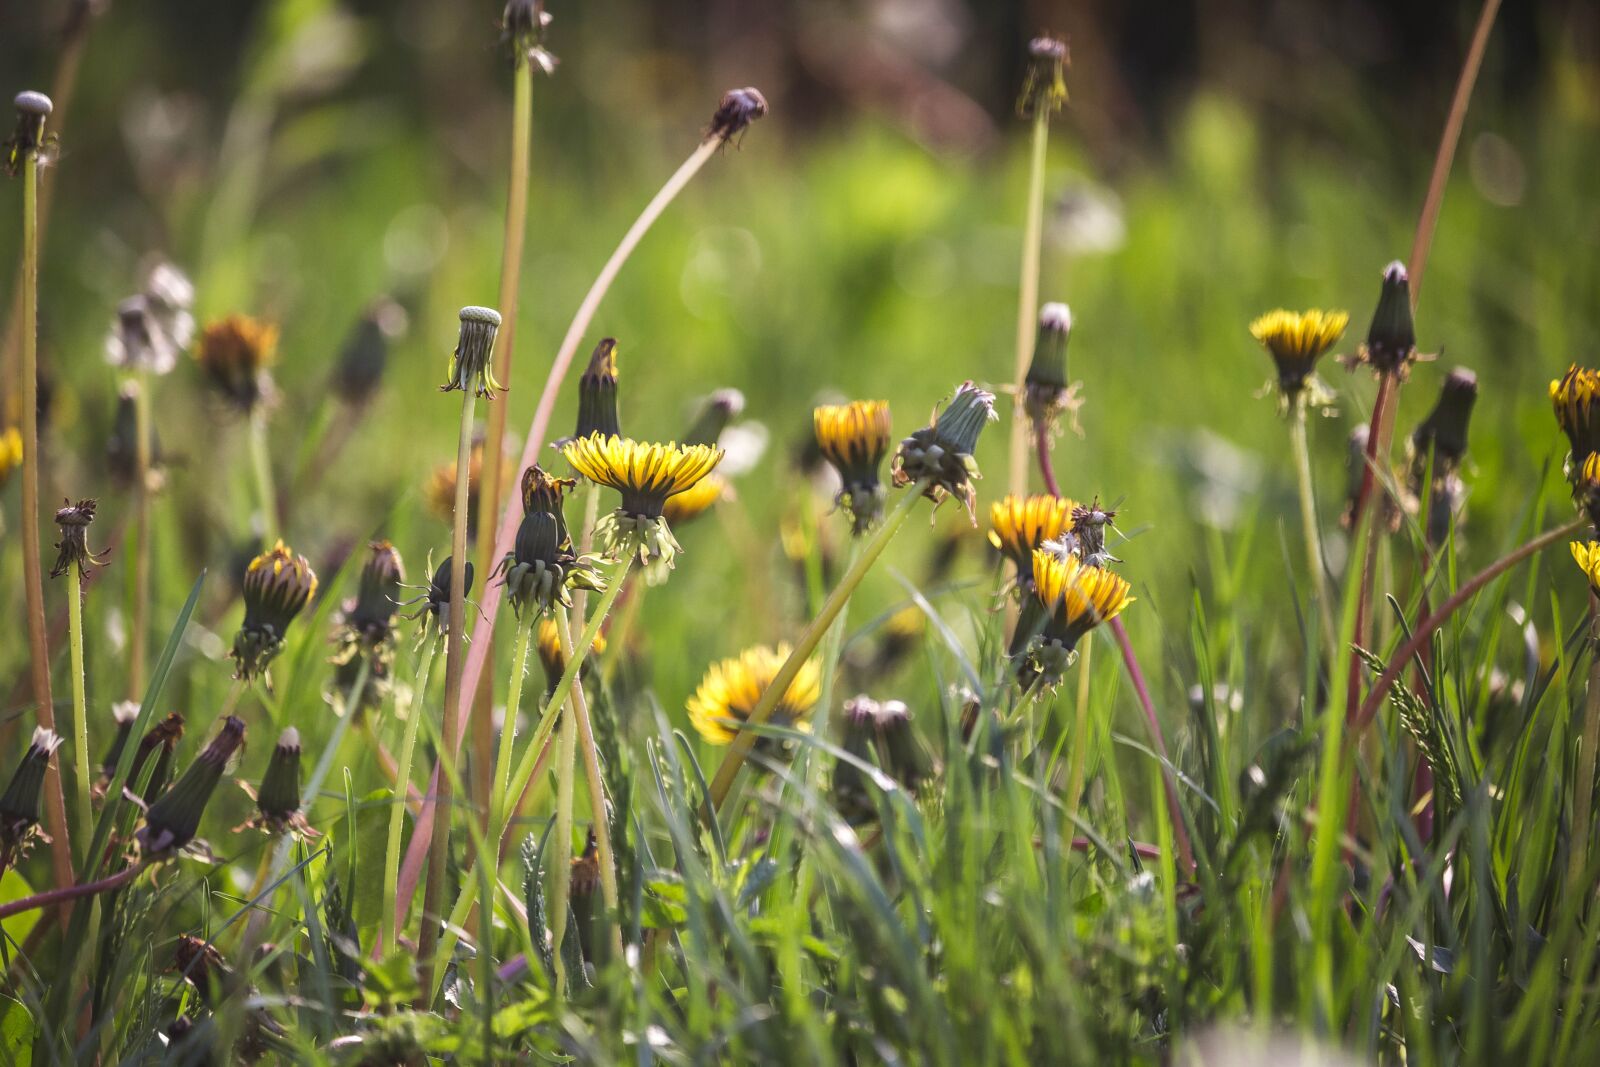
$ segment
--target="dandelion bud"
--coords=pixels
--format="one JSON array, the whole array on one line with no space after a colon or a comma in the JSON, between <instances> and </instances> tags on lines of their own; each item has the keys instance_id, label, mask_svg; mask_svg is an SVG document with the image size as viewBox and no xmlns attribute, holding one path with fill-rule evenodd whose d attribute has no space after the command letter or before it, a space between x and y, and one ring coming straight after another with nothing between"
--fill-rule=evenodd
<instances>
[{"instance_id":1,"label":"dandelion bud","mask_svg":"<svg viewBox=\"0 0 1600 1067\"><path fill-rule=\"evenodd\" d=\"M208 383L223 401L241 413L248 414L272 394L272 384L268 369L276 359L278 329L275 325L240 314L233 314L205 326L195 357Z\"/></svg>"},{"instance_id":2,"label":"dandelion bud","mask_svg":"<svg viewBox=\"0 0 1600 1067\"><path fill-rule=\"evenodd\" d=\"M1600 393L1600 372L1573 364L1562 378L1550 382L1549 393L1558 424L1570 442L1567 470L1569 479L1576 479L1589 456L1600 450Z\"/></svg>"},{"instance_id":3,"label":"dandelion bud","mask_svg":"<svg viewBox=\"0 0 1600 1067\"><path fill-rule=\"evenodd\" d=\"M289 727L282 732L274 749L258 790L253 793L258 814L238 829L256 828L270 835L292 833L302 836L317 836L315 831L308 825L301 811L301 746L297 728Z\"/></svg>"},{"instance_id":4,"label":"dandelion bud","mask_svg":"<svg viewBox=\"0 0 1600 1067\"><path fill-rule=\"evenodd\" d=\"M1460 464L1466 452L1469 421L1478 395L1477 376L1468 368L1456 368L1445 378L1437 404L1412 435L1412 444L1417 458L1424 461L1431 451L1435 464L1444 464L1453 469Z\"/></svg>"},{"instance_id":5,"label":"dandelion bud","mask_svg":"<svg viewBox=\"0 0 1600 1067\"><path fill-rule=\"evenodd\" d=\"M859 824L871 821L876 815L868 775L849 760L839 759L834 767L831 786L833 804L849 823ZM842 747L846 753L871 764L879 710L879 703L865 694L844 701Z\"/></svg>"},{"instance_id":6,"label":"dandelion bud","mask_svg":"<svg viewBox=\"0 0 1600 1067\"><path fill-rule=\"evenodd\" d=\"M10 177L19 174L23 160L28 156L38 153L44 144L46 120L54 108L49 96L36 91L22 91L15 96L14 103L18 117L16 128L12 136L5 144L5 170Z\"/></svg>"},{"instance_id":7,"label":"dandelion bud","mask_svg":"<svg viewBox=\"0 0 1600 1067\"><path fill-rule=\"evenodd\" d=\"M40 796L50 759L62 743L62 738L49 729L36 727L31 742L4 793L0 795L0 868L8 867L24 854L35 838L44 836L38 828L40 813Z\"/></svg>"},{"instance_id":8,"label":"dandelion bud","mask_svg":"<svg viewBox=\"0 0 1600 1067\"><path fill-rule=\"evenodd\" d=\"M536 465L525 470L522 482L522 496L525 512L512 549L496 568L508 590L508 595L518 615L530 607L541 613L550 611L557 603L570 604L569 586L594 590L601 587L598 575L586 560L581 560L574 554L564 516L563 495L577 484L574 480L553 477Z\"/></svg>"},{"instance_id":9,"label":"dandelion bud","mask_svg":"<svg viewBox=\"0 0 1600 1067\"><path fill-rule=\"evenodd\" d=\"M140 705L134 701L120 701L112 705L112 713L116 728L113 741L101 764L101 789L111 779L131 736L133 727L140 710Z\"/></svg>"},{"instance_id":10,"label":"dandelion bud","mask_svg":"<svg viewBox=\"0 0 1600 1067\"><path fill-rule=\"evenodd\" d=\"M137 406L140 382L130 379L121 386L106 446L107 467L118 486L133 487L138 479L138 425ZM153 424L147 427L149 446L148 453L152 485L159 484L160 477L158 468L165 462L158 434Z\"/></svg>"},{"instance_id":11,"label":"dandelion bud","mask_svg":"<svg viewBox=\"0 0 1600 1067\"><path fill-rule=\"evenodd\" d=\"M58 556L51 573L52 578L66 574L69 568L76 567L81 580L90 566L105 566L104 561L87 547L87 530L95 516L97 502L93 499L83 499L74 504L68 504L56 511L55 520L61 534L61 539L56 545Z\"/></svg>"},{"instance_id":12,"label":"dandelion bud","mask_svg":"<svg viewBox=\"0 0 1600 1067\"><path fill-rule=\"evenodd\" d=\"M500 313L488 307L466 306L459 313L460 326L458 340L449 370L449 380L439 388L445 392L471 389L478 397L492 400L503 387L494 379L492 361L493 349L501 322Z\"/></svg>"},{"instance_id":13,"label":"dandelion bud","mask_svg":"<svg viewBox=\"0 0 1600 1067\"><path fill-rule=\"evenodd\" d=\"M361 572L356 598L345 606L344 623L351 635L368 648L376 648L388 642L392 636L392 623L399 601L399 594L405 578L403 562L398 550L386 539L369 543L369 556Z\"/></svg>"},{"instance_id":14,"label":"dandelion bud","mask_svg":"<svg viewBox=\"0 0 1600 1067\"><path fill-rule=\"evenodd\" d=\"M131 789L136 786L151 755L156 754L156 761L141 796L147 802L152 801L164 791L172 777L176 748L184 733L184 716L173 711L147 731L136 750L125 785Z\"/></svg>"},{"instance_id":15,"label":"dandelion bud","mask_svg":"<svg viewBox=\"0 0 1600 1067\"><path fill-rule=\"evenodd\" d=\"M902 701L888 700L878 706L875 724L881 765L908 791L915 793L929 771L928 760L913 731L909 709Z\"/></svg>"},{"instance_id":16,"label":"dandelion bud","mask_svg":"<svg viewBox=\"0 0 1600 1067\"><path fill-rule=\"evenodd\" d=\"M305 558L295 554L279 540L273 549L254 558L247 568L242 587L245 609L244 620L234 642L232 654L236 662L236 677L248 679L260 674L281 649L288 625L305 607L317 590L318 578Z\"/></svg>"},{"instance_id":17,"label":"dandelion bud","mask_svg":"<svg viewBox=\"0 0 1600 1067\"><path fill-rule=\"evenodd\" d=\"M1069 62L1069 51L1066 42L1050 36L1041 36L1030 41L1028 48L1028 65L1022 89L1017 104L1019 115L1025 118L1052 114L1061 110L1068 98L1064 71Z\"/></svg>"},{"instance_id":18,"label":"dandelion bud","mask_svg":"<svg viewBox=\"0 0 1600 1067\"><path fill-rule=\"evenodd\" d=\"M1391 263L1384 271L1380 299L1370 326L1366 342L1362 347L1361 358L1381 374L1396 374L1403 377L1409 366L1417 357L1415 331L1411 305L1408 274L1405 265L1398 260Z\"/></svg>"},{"instance_id":19,"label":"dandelion bud","mask_svg":"<svg viewBox=\"0 0 1600 1067\"><path fill-rule=\"evenodd\" d=\"M535 636L536 649L547 680L547 692L553 692L565 670L566 662L561 646L559 624L555 618L547 615L539 620ZM605 651L607 644L605 637L597 632L589 654L580 667L580 675L586 674L595 658Z\"/></svg>"},{"instance_id":20,"label":"dandelion bud","mask_svg":"<svg viewBox=\"0 0 1600 1067\"><path fill-rule=\"evenodd\" d=\"M573 440L598 434L604 437L620 437L621 433L618 411L617 393L618 373L616 354L617 342L610 337L601 340L594 350L589 363L579 382L579 408Z\"/></svg>"},{"instance_id":21,"label":"dandelion bud","mask_svg":"<svg viewBox=\"0 0 1600 1067\"><path fill-rule=\"evenodd\" d=\"M933 425L919 430L902 441L894 463L893 483L898 487L926 480L929 484L925 492L937 505L947 493L963 501L971 517L976 495L970 480L980 477L974 453L979 436L986 423L997 418L994 408L994 395L967 381L958 388L948 406L936 416Z\"/></svg>"},{"instance_id":22,"label":"dandelion bud","mask_svg":"<svg viewBox=\"0 0 1600 1067\"><path fill-rule=\"evenodd\" d=\"M404 332L406 324L406 312L394 301L382 297L359 320L346 340L331 378L331 387L335 395L352 408L363 407L372 399L380 385L388 363L390 341Z\"/></svg>"},{"instance_id":23,"label":"dandelion bud","mask_svg":"<svg viewBox=\"0 0 1600 1067\"><path fill-rule=\"evenodd\" d=\"M744 393L735 388L723 388L715 391L705 398L691 426L680 442L684 445L697 445L716 446L730 423L741 415L745 407Z\"/></svg>"},{"instance_id":24,"label":"dandelion bud","mask_svg":"<svg viewBox=\"0 0 1600 1067\"><path fill-rule=\"evenodd\" d=\"M146 858L161 856L183 847L193 840L205 808L222 777L230 760L244 743L245 725L241 719L230 715L225 719L219 732L171 788L150 806L145 815L145 822L136 835Z\"/></svg>"},{"instance_id":25,"label":"dandelion bud","mask_svg":"<svg viewBox=\"0 0 1600 1067\"><path fill-rule=\"evenodd\" d=\"M1025 379L1024 407L1035 426L1051 427L1061 412L1074 410L1078 404L1074 390L1068 384L1067 350L1072 324L1071 312L1066 304L1053 302L1044 305L1040 312L1035 347Z\"/></svg>"},{"instance_id":26,"label":"dandelion bud","mask_svg":"<svg viewBox=\"0 0 1600 1067\"><path fill-rule=\"evenodd\" d=\"M447 556L435 571L423 595L405 603L422 603L420 608L406 617L410 619L427 616L423 623L425 631L428 619L432 620L441 634L448 633L450 628L450 605L452 589L452 557ZM463 599L470 593L474 578L474 565L469 559L464 566L464 580Z\"/></svg>"},{"instance_id":27,"label":"dandelion bud","mask_svg":"<svg viewBox=\"0 0 1600 1067\"><path fill-rule=\"evenodd\" d=\"M23 441L20 433L16 427L7 427L0 431L0 490L4 489L11 477L13 472L21 467L23 459Z\"/></svg>"},{"instance_id":28,"label":"dandelion bud","mask_svg":"<svg viewBox=\"0 0 1600 1067\"><path fill-rule=\"evenodd\" d=\"M853 532L859 536L871 528L881 516L887 493L880 479L880 467L890 445L891 413L887 401L852 401L841 405L823 405L815 408L813 415L815 439L820 452L837 471L842 485L834 504L846 508L851 517Z\"/></svg>"},{"instance_id":29,"label":"dandelion bud","mask_svg":"<svg viewBox=\"0 0 1600 1067\"><path fill-rule=\"evenodd\" d=\"M762 93L753 87L732 89L723 96L706 132L706 139L717 138L723 146L744 131L753 122L767 115L768 105Z\"/></svg>"}]
</instances>

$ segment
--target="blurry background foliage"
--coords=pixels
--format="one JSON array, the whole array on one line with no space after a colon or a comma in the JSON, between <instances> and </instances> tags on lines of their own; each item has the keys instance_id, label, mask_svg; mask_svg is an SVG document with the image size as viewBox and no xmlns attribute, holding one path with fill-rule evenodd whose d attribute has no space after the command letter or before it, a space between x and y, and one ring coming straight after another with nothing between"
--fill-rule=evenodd
<instances>
[{"instance_id":1,"label":"blurry background foliage","mask_svg":"<svg viewBox=\"0 0 1600 1067\"><path fill-rule=\"evenodd\" d=\"M935 0L631 3L551 0L556 76L536 82L529 240L509 423L520 441L560 335L599 265L648 195L690 148L724 88L758 85L773 107L668 213L620 278L587 339L620 338L624 427L641 437L681 434L698 395L736 385L772 441L758 466L736 482L757 560L779 560L777 528L802 488L789 459L809 428L810 401L827 391L892 400L898 437L964 377L1002 384L1010 372L1026 136L1012 109L1025 39L1045 28L1071 39L1070 105L1051 138L1043 296L1073 305L1072 376L1085 382L1084 439L1066 437L1056 460L1066 493L1120 503L1125 570L1142 602L1128 623L1170 697L1187 670L1187 610L1195 586L1236 618L1252 661L1291 664L1298 645L1287 586L1295 527L1291 473L1272 401L1252 399L1270 366L1245 329L1252 316L1275 305L1349 308L1348 352L1364 332L1385 262L1405 256L1476 3L1339 0L1023 3ZM394 293L411 314L380 398L314 499L294 500L288 535L325 572L362 537L393 536L421 581L425 551L447 552L448 528L420 500L429 470L452 457L456 405L438 395L460 305L495 299L511 87L495 2L112 2L88 42L79 93L64 124L42 278L42 357L52 385L47 493L102 496L104 512L121 512L102 459L116 393L101 347L117 300L135 290L140 259L159 251L194 276L201 320L243 310L282 324L273 438L282 480L316 421L331 367L359 313L379 294ZM1484 387L1472 434L1468 537L1501 546L1562 450L1543 391L1551 375L1600 348L1600 9L1575 1L1505 5L1474 98L1421 297L1419 341L1445 355L1405 389L1398 432L1410 432L1452 363L1473 366ZM158 515L157 629L170 619L200 566L225 574L250 512L242 428L217 412L188 364L159 384L158 432L176 463ZM687 553L668 592L645 603L659 697L674 709L711 659L789 632L803 605L787 568L751 572L735 526L708 520L681 532ZM68 4L10 2L0 7L0 66L10 91L48 85ZM1330 522L1342 503L1344 436L1370 403L1371 380L1328 364L1343 415L1313 427L1322 510ZM858 622L904 598L891 569L919 579L936 538L909 535L869 583ZM1004 432L985 435L981 504L1002 492ZM222 691L222 670L177 673L168 700ZM90 661L115 647L116 600L100 602ZM18 248L16 194L7 190L0 248ZM0 646L0 678L22 676L23 641ZM8 567L5 618L20 619L21 585ZM554 424L566 433L576 397L573 377ZM1249 550L1242 585L1223 564ZM16 256L0 266L8 300ZM965 521L947 506L940 531Z\"/></svg>"}]
</instances>

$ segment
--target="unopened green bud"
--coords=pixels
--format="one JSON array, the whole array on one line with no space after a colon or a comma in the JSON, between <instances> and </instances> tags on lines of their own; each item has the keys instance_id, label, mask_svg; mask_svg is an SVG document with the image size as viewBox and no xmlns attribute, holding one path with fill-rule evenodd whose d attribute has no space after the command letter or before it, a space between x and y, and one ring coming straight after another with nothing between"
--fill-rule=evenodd
<instances>
[{"instance_id":1,"label":"unopened green bud","mask_svg":"<svg viewBox=\"0 0 1600 1067\"><path fill-rule=\"evenodd\" d=\"M219 732L172 787L147 809L144 824L136 835L146 858L166 855L189 844L196 834L206 806L225 772L228 762L243 745L246 727L241 719L229 715Z\"/></svg>"}]
</instances>

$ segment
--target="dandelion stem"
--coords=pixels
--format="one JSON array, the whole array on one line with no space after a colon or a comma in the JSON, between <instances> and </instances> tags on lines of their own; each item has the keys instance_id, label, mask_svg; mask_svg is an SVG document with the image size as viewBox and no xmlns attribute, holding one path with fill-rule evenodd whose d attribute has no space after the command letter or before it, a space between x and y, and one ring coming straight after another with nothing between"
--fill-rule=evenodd
<instances>
[{"instance_id":1,"label":"dandelion stem","mask_svg":"<svg viewBox=\"0 0 1600 1067\"><path fill-rule=\"evenodd\" d=\"M460 726L462 683L462 648L466 622L465 599L466 530L469 499L469 482L475 393L470 386L463 391L458 441L452 546L449 627L446 637L446 685L442 734L443 742L438 758L441 767L457 758L462 738ZM438 929L437 919L444 889L454 789L449 775L436 774L434 785L435 813L428 849L424 905L418 955L425 970L424 991L431 989Z\"/></svg>"},{"instance_id":2,"label":"dandelion stem","mask_svg":"<svg viewBox=\"0 0 1600 1067\"><path fill-rule=\"evenodd\" d=\"M1177 793L1177 783L1170 767L1168 752L1145 678L1126 630L1120 618L1109 619L1108 625L1117 642L1152 737L1152 741L1162 762L1162 772L1168 806L1178 848L1185 871L1192 871L1194 867L1193 851Z\"/></svg>"},{"instance_id":3,"label":"dandelion stem","mask_svg":"<svg viewBox=\"0 0 1600 1067\"><path fill-rule=\"evenodd\" d=\"M822 645L819 698L813 718L813 735L824 741L830 740L829 726L831 710L834 705L834 683L847 625L849 603L847 599L840 609L838 617L828 629ZM820 794L824 761L814 758L815 754L808 746L805 755L813 766L812 785ZM861 554L862 538L852 536L846 562L846 572L853 568Z\"/></svg>"},{"instance_id":4,"label":"dandelion stem","mask_svg":"<svg viewBox=\"0 0 1600 1067\"><path fill-rule=\"evenodd\" d=\"M42 584L40 540L37 331L39 246L38 235L38 179L41 166L36 148L28 150L22 162L23 192L23 294L21 383L23 449L22 500L22 551L33 692L38 725L54 731L55 720ZM71 845L60 771L53 761L46 766L45 789L48 828L52 837L51 856L53 874L59 891L72 887L74 881Z\"/></svg>"},{"instance_id":5,"label":"dandelion stem","mask_svg":"<svg viewBox=\"0 0 1600 1067\"><path fill-rule=\"evenodd\" d=\"M402 792L409 787L420 719L426 705L426 688L431 667L437 656L439 640L432 640L421 653L412 688L397 770L397 788L402 791L401 800L391 809L386 844L383 888L382 925L379 947L380 956L396 946L397 928L401 921L397 898L400 851L405 810Z\"/></svg>"},{"instance_id":6,"label":"dandelion stem","mask_svg":"<svg viewBox=\"0 0 1600 1067\"><path fill-rule=\"evenodd\" d=\"M1570 899L1582 902L1587 900L1591 890L1583 878L1589 864L1592 837L1591 816L1595 779L1597 750L1600 746L1600 600L1590 593L1590 627L1591 659L1584 709L1584 718L1575 778L1572 787L1572 831L1566 884Z\"/></svg>"},{"instance_id":7,"label":"dandelion stem","mask_svg":"<svg viewBox=\"0 0 1600 1067\"><path fill-rule=\"evenodd\" d=\"M576 718L570 700L560 717L556 770L557 787L555 821L550 844L555 849L551 909L551 925L556 976L555 991L558 998L564 995L567 977L561 951L567 924L571 879L573 783L575 772L577 740Z\"/></svg>"},{"instance_id":8,"label":"dandelion stem","mask_svg":"<svg viewBox=\"0 0 1600 1067\"><path fill-rule=\"evenodd\" d=\"M1329 654L1336 648L1336 634L1328 591L1309 455L1306 412L1303 404L1297 404L1290 420L1289 429L1296 470L1304 543L1307 555L1307 564Z\"/></svg>"},{"instance_id":9,"label":"dandelion stem","mask_svg":"<svg viewBox=\"0 0 1600 1067\"><path fill-rule=\"evenodd\" d=\"M144 863L134 863L115 875L91 883L73 884L15 900L0 906L0 920L35 909L50 907L116 889L130 881L146 867Z\"/></svg>"},{"instance_id":10,"label":"dandelion stem","mask_svg":"<svg viewBox=\"0 0 1600 1067\"><path fill-rule=\"evenodd\" d=\"M1041 419L1034 432L1038 463L1042 480L1048 493L1059 499L1062 495L1053 467L1053 459L1051 448L1049 424Z\"/></svg>"},{"instance_id":11,"label":"dandelion stem","mask_svg":"<svg viewBox=\"0 0 1600 1067\"><path fill-rule=\"evenodd\" d=\"M302 808L309 810L336 761L337 753L352 723L359 715L359 705L371 675L370 658L362 654L355 679L346 696L344 713L336 724L315 767L303 793Z\"/></svg>"},{"instance_id":12,"label":"dandelion stem","mask_svg":"<svg viewBox=\"0 0 1600 1067\"><path fill-rule=\"evenodd\" d=\"M846 572L802 635L793 650L746 719L747 724L760 725L769 719L782 696L786 693L832 623L842 612L854 591L907 519L912 507L928 486L926 479L904 492L901 500L885 517L880 527L862 546L855 562ZM756 737L753 731L741 729L734 738L710 786L710 805L713 810L721 807ZM713 811L704 813L709 819Z\"/></svg>"},{"instance_id":13,"label":"dandelion stem","mask_svg":"<svg viewBox=\"0 0 1600 1067\"><path fill-rule=\"evenodd\" d=\"M491 825L490 841L499 841L498 829L504 825L507 794L516 730L516 721L519 713L532 635L535 628L533 616L519 623L511 673L509 677L505 710L493 779L494 816Z\"/></svg>"},{"instance_id":14,"label":"dandelion stem","mask_svg":"<svg viewBox=\"0 0 1600 1067\"><path fill-rule=\"evenodd\" d=\"M249 440L254 478L256 484L264 544L270 547L279 539L280 529L277 517L276 501L271 469L266 411L264 405L258 404L250 415L250 429Z\"/></svg>"},{"instance_id":15,"label":"dandelion stem","mask_svg":"<svg viewBox=\"0 0 1600 1067\"><path fill-rule=\"evenodd\" d=\"M1010 444L1009 491L1018 497L1025 494L1027 481L1026 458L1028 421L1023 405L1025 379L1036 325L1042 236L1044 174L1049 124L1049 108L1039 108L1035 116L1032 134L1020 277L1015 362L1013 381L1014 388Z\"/></svg>"},{"instance_id":16,"label":"dandelion stem","mask_svg":"<svg viewBox=\"0 0 1600 1067\"><path fill-rule=\"evenodd\" d=\"M135 449L135 527L134 586L129 641L129 670L127 694L129 699L140 699L144 689L144 668L150 604L151 530L150 472L152 467L150 390L151 380L148 371L141 366L134 379Z\"/></svg>"},{"instance_id":17,"label":"dandelion stem","mask_svg":"<svg viewBox=\"0 0 1600 1067\"><path fill-rule=\"evenodd\" d=\"M1083 643L1078 666L1078 684L1076 693L1073 742L1073 749L1068 780L1067 803L1068 818L1065 823L1066 830L1069 834L1078 814L1087 760L1089 704L1093 639Z\"/></svg>"},{"instance_id":18,"label":"dandelion stem","mask_svg":"<svg viewBox=\"0 0 1600 1067\"><path fill-rule=\"evenodd\" d=\"M76 781L77 824L82 847L88 848L94 831L94 812L91 804L86 689L82 609L83 593L82 577L78 565L69 565L67 570L68 584L68 617L73 707L74 764ZM88 871L91 858L85 855L80 865L82 870Z\"/></svg>"}]
</instances>

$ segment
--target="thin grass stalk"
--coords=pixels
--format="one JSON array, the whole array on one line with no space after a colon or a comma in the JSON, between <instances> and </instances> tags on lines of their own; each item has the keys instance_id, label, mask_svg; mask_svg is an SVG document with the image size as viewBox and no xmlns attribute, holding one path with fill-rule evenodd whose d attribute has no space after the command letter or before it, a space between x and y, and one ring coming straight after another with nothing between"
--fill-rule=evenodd
<instances>
[{"instance_id":1,"label":"thin grass stalk","mask_svg":"<svg viewBox=\"0 0 1600 1067\"><path fill-rule=\"evenodd\" d=\"M760 725L767 721L805 663L817 648L827 630L844 609L854 591L904 523L916 501L928 487L927 480L922 480L904 492L900 501L884 518L881 525L864 543L855 562L846 572L809 625L746 720L747 724ZM723 805L743 762L756 739L754 731L741 729L736 734L710 786L710 810L704 813L708 819Z\"/></svg>"},{"instance_id":2,"label":"thin grass stalk","mask_svg":"<svg viewBox=\"0 0 1600 1067\"><path fill-rule=\"evenodd\" d=\"M1157 752L1161 759L1167 802L1180 854L1186 873L1194 870L1193 851L1178 796L1176 779L1171 769L1168 751L1143 672L1121 618L1109 619L1108 625L1117 642L1126 668L1132 682Z\"/></svg>"},{"instance_id":3,"label":"thin grass stalk","mask_svg":"<svg viewBox=\"0 0 1600 1067\"><path fill-rule=\"evenodd\" d=\"M550 843L556 852L551 864L554 879L550 905L553 958L556 972L555 991L557 998L564 998L567 978L561 951L567 924L570 896L574 776L576 768L577 732L573 703L570 699L560 715L558 745L555 770L557 779L555 820Z\"/></svg>"},{"instance_id":4,"label":"thin grass stalk","mask_svg":"<svg viewBox=\"0 0 1600 1067\"><path fill-rule=\"evenodd\" d=\"M532 106L532 66L524 49L515 47L510 166L497 308L503 313L494 359L496 379L510 389L525 239L530 167ZM491 405L487 417L486 440L495 444L484 449L476 529L491 530L501 507L501 442L504 438L508 404ZM494 740L489 711L493 703L493 673L483 671L474 687L473 754L479 766L491 766ZM470 783L475 790L477 803L488 819L494 800L487 775L477 774ZM477 565L479 574L490 575L496 563L493 540L479 537ZM492 636L485 635L489 657L493 659Z\"/></svg>"},{"instance_id":5,"label":"thin grass stalk","mask_svg":"<svg viewBox=\"0 0 1600 1067\"><path fill-rule=\"evenodd\" d=\"M1049 109L1041 106L1035 115L1031 141L1028 187L1021 258L1013 392L1012 423L1010 436L1008 490L1019 498L1027 493L1027 438L1028 418L1024 409L1025 380L1036 328L1043 220L1043 187L1049 124Z\"/></svg>"},{"instance_id":6,"label":"thin grass stalk","mask_svg":"<svg viewBox=\"0 0 1600 1067\"><path fill-rule=\"evenodd\" d=\"M516 730L516 721L519 713L530 647L536 623L534 617L530 616L519 624L511 672L509 677L505 710L498 750L496 754L492 784L493 811L490 826L496 828L504 824L507 795ZM498 840L498 834L491 829L490 841Z\"/></svg>"},{"instance_id":7,"label":"thin grass stalk","mask_svg":"<svg viewBox=\"0 0 1600 1067\"><path fill-rule=\"evenodd\" d=\"M1332 613L1315 499L1309 453L1305 404L1296 404L1289 425L1292 451L1294 455L1303 535L1309 572L1327 647L1331 652L1336 646L1336 631Z\"/></svg>"},{"instance_id":8,"label":"thin grass stalk","mask_svg":"<svg viewBox=\"0 0 1600 1067\"><path fill-rule=\"evenodd\" d=\"M21 378L23 457L22 496L22 550L32 684L38 725L54 731L55 721L43 596L39 520L39 450L37 376L37 336L39 239L38 226L38 181L41 165L36 149L28 151L22 162L23 194L23 304ZM72 850L61 778L55 760L47 764L44 787L48 828L51 836L51 866L58 890L74 885Z\"/></svg>"},{"instance_id":9,"label":"thin grass stalk","mask_svg":"<svg viewBox=\"0 0 1600 1067\"><path fill-rule=\"evenodd\" d=\"M82 576L77 565L69 565L67 569L69 642L73 699L73 730L76 789L77 825L81 846L87 849L93 834L95 814L91 803L89 742L88 737L86 686L82 608L83 600ZM89 859L86 855L80 863L80 869L87 871Z\"/></svg>"},{"instance_id":10,"label":"thin grass stalk","mask_svg":"<svg viewBox=\"0 0 1600 1067\"><path fill-rule=\"evenodd\" d=\"M152 463L150 398L151 376L141 363L135 379L136 391L134 399L135 425L135 531L134 586L129 639L128 699L138 699L143 693L146 650L150 613L151 556L150 473Z\"/></svg>"},{"instance_id":11,"label":"thin grass stalk","mask_svg":"<svg viewBox=\"0 0 1600 1067\"><path fill-rule=\"evenodd\" d=\"M549 372L518 464L521 470L537 462L566 373L595 312L629 256L661 214L716 151L721 142L716 136L708 136L658 191L626 234L596 279L574 317ZM488 661L503 584L487 583L480 605L484 623L466 661L464 688L475 692ZM490 559L498 559L511 550L520 518L514 499L503 508ZM414 884L427 857L424 849L408 848L402 880ZM419 831L433 827L436 805L431 786L420 817ZM459 724L453 743L458 745L464 724ZM432 781L436 784L440 776L436 766Z\"/></svg>"},{"instance_id":12,"label":"thin grass stalk","mask_svg":"<svg viewBox=\"0 0 1600 1067\"><path fill-rule=\"evenodd\" d=\"M1600 599L1590 592L1590 628L1591 660L1585 698L1583 723L1576 772L1572 787L1572 829L1566 883L1568 899L1577 902L1585 902L1592 891L1584 876L1590 861L1592 835L1591 818L1598 748L1600 748ZM1580 917L1584 906L1579 903Z\"/></svg>"},{"instance_id":13,"label":"thin grass stalk","mask_svg":"<svg viewBox=\"0 0 1600 1067\"><path fill-rule=\"evenodd\" d=\"M266 410L264 404L258 404L250 416L249 431L249 443L252 467L261 519L263 544L272 546L280 537L280 527L277 516L277 505L271 468Z\"/></svg>"},{"instance_id":14,"label":"thin grass stalk","mask_svg":"<svg viewBox=\"0 0 1600 1067\"><path fill-rule=\"evenodd\" d=\"M397 898L399 865L405 808L402 800L391 809L386 841L380 938L377 953L379 957L396 947L397 926L402 922ZM420 655L415 675L401 747L397 772L397 788L403 791L409 787L420 719L426 705L426 689L432 664L437 657L439 640L430 640Z\"/></svg>"},{"instance_id":15,"label":"thin grass stalk","mask_svg":"<svg viewBox=\"0 0 1600 1067\"><path fill-rule=\"evenodd\" d=\"M1084 642L1077 667L1078 672L1072 744L1073 748L1070 766L1066 801L1068 817L1064 822L1064 829L1069 836L1076 824L1086 770L1089 735L1089 704L1093 640Z\"/></svg>"},{"instance_id":16,"label":"thin grass stalk","mask_svg":"<svg viewBox=\"0 0 1600 1067\"><path fill-rule=\"evenodd\" d=\"M466 528L468 515L470 470L475 394L473 388L464 388L458 437L457 473L453 518L449 627L446 637L446 684L442 734L444 741L438 757L440 765L457 760L461 743L462 652L466 618L465 603ZM433 950L438 939L437 919L444 888L454 790L449 775L435 774L434 791L436 812L442 810L443 818L435 816L427 848L427 876L418 954L424 968L424 991L431 989L434 963Z\"/></svg>"}]
</instances>

